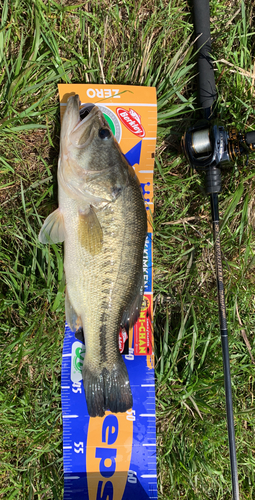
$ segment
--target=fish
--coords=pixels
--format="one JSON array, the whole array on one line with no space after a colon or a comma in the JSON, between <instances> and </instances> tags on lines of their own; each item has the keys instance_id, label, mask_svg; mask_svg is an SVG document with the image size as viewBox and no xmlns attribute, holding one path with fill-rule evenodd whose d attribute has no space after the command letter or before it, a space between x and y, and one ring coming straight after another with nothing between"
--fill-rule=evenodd
<instances>
[{"instance_id":1,"label":"fish","mask_svg":"<svg viewBox=\"0 0 255 500\"><path fill-rule=\"evenodd\" d=\"M126 160L102 112L96 105L81 120L80 113L80 100L78 95L72 95L68 100L61 127L59 160L58 161L58 208L47 217L39 233L39 240L42 244L64 242L64 267L66 283L65 298L65 307L66 321L73 332L82 328L85 341L85 355L82 370L82 375L88 413L91 417L104 416L107 410L115 413L128 411L133 405L133 398L127 369L119 349L118 340L120 328L130 329L138 319L142 303L144 287L143 270L143 253L147 229L147 216L141 189L133 169Z\"/></svg>"}]
</instances>

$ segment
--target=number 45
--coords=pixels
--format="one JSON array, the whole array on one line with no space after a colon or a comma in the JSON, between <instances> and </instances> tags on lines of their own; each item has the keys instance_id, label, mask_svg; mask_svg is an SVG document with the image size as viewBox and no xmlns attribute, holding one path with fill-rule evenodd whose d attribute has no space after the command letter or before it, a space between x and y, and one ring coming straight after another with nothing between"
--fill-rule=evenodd
<instances>
[{"instance_id":1,"label":"number 45","mask_svg":"<svg viewBox=\"0 0 255 500\"><path fill-rule=\"evenodd\" d=\"M81 382L74 382L72 385L72 392L77 393L82 393Z\"/></svg>"}]
</instances>

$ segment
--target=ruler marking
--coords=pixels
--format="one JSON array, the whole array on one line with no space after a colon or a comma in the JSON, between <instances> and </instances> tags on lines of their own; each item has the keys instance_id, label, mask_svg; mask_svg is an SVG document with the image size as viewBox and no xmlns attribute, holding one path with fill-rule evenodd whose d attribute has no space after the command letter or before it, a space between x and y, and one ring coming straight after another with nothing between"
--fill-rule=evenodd
<instances>
[{"instance_id":1,"label":"ruler marking","mask_svg":"<svg viewBox=\"0 0 255 500\"><path fill-rule=\"evenodd\" d=\"M143 478L157 478L157 475L153 474L144 474L140 476ZM158 484L154 482L153 482L149 482L149 484Z\"/></svg>"},{"instance_id":2,"label":"ruler marking","mask_svg":"<svg viewBox=\"0 0 255 500\"><path fill-rule=\"evenodd\" d=\"M143 417L151 417L155 418L156 416L156 414L141 414L138 416Z\"/></svg>"}]
</instances>

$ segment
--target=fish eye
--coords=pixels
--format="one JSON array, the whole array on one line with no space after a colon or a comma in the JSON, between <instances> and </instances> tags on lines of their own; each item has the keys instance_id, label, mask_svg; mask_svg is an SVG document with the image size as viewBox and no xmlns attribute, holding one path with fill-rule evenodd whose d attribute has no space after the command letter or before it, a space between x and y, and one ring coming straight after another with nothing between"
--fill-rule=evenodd
<instances>
[{"instance_id":1,"label":"fish eye","mask_svg":"<svg viewBox=\"0 0 255 500\"><path fill-rule=\"evenodd\" d=\"M108 128L102 128L100 129L99 130L98 135L101 139L106 140L110 138L111 136L111 134Z\"/></svg>"}]
</instances>

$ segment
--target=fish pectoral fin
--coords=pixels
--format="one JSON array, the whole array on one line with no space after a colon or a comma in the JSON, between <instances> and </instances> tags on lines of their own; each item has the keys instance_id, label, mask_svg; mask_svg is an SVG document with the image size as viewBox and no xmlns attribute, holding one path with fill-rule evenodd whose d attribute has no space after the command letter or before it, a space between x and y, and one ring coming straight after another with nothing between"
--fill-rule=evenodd
<instances>
[{"instance_id":1,"label":"fish pectoral fin","mask_svg":"<svg viewBox=\"0 0 255 500\"><path fill-rule=\"evenodd\" d=\"M134 326L139 317L143 299L144 287L144 283L143 268L141 271L135 287L134 286L134 291L131 299L124 311L121 322L121 326L125 328L127 332L128 330Z\"/></svg>"},{"instance_id":2,"label":"fish pectoral fin","mask_svg":"<svg viewBox=\"0 0 255 500\"><path fill-rule=\"evenodd\" d=\"M65 238L64 222L62 213L59 208L58 208L47 217L41 229L38 237L40 242L44 244L51 243L56 243L63 242Z\"/></svg>"},{"instance_id":3,"label":"fish pectoral fin","mask_svg":"<svg viewBox=\"0 0 255 500\"><path fill-rule=\"evenodd\" d=\"M89 253L93 256L97 254L102 250L103 238L103 231L95 211L91 204L87 211L83 212L81 210L79 214L78 233L78 237L81 244Z\"/></svg>"},{"instance_id":4,"label":"fish pectoral fin","mask_svg":"<svg viewBox=\"0 0 255 500\"><path fill-rule=\"evenodd\" d=\"M75 338L81 342L85 345L85 341L83 328L81 326L75 333Z\"/></svg>"},{"instance_id":5,"label":"fish pectoral fin","mask_svg":"<svg viewBox=\"0 0 255 500\"><path fill-rule=\"evenodd\" d=\"M78 316L75 310L70 301L67 290L66 288L65 297L65 309L66 321L73 332L76 332L81 326L82 328L81 318L82 317Z\"/></svg>"}]
</instances>

